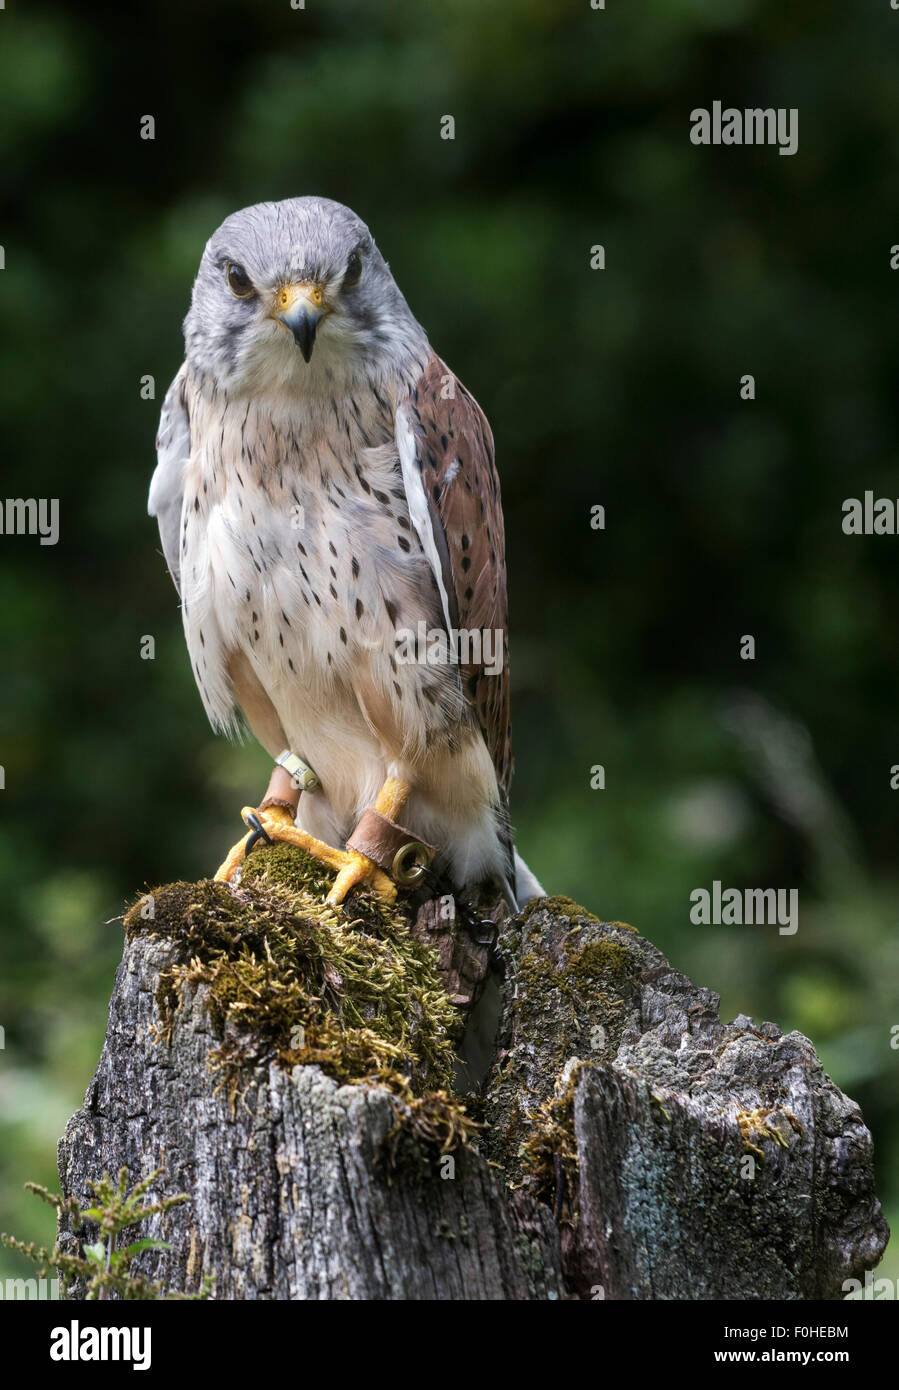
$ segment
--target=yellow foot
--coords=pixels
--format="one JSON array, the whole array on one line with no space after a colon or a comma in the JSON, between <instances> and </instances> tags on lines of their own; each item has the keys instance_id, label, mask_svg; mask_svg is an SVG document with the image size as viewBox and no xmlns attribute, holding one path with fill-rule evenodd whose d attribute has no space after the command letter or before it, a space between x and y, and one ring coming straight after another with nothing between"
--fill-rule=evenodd
<instances>
[{"instance_id":1,"label":"yellow foot","mask_svg":"<svg viewBox=\"0 0 899 1390\"><path fill-rule=\"evenodd\" d=\"M356 851L347 851L340 854L344 862L328 895L326 901L331 904L340 904L352 888L360 885L370 887L385 903L394 903L397 891L395 884L375 863L366 856Z\"/></svg>"},{"instance_id":2,"label":"yellow foot","mask_svg":"<svg viewBox=\"0 0 899 1390\"><path fill-rule=\"evenodd\" d=\"M258 811L251 807L244 807L241 814L245 822L250 815L255 816L271 840L291 843L337 872L337 878L326 900L332 904L340 904L353 886L362 885L369 887L386 903L395 902L396 887L390 878L368 858L356 852L337 850L296 826L288 810L274 806ZM247 844L256 832L251 830L231 849L215 875L217 881L231 881L235 872L244 859Z\"/></svg>"}]
</instances>

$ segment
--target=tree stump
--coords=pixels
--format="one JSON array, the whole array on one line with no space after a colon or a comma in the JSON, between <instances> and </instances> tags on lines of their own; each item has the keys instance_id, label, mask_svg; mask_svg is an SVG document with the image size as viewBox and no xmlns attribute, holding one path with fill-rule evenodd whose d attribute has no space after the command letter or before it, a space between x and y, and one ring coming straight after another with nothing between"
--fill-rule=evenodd
<instances>
[{"instance_id":1,"label":"tree stump","mask_svg":"<svg viewBox=\"0 0 899 1390\"><path fill-rule=\"evenodd\" d=\"M143 1250L134 1267L176 1291L194 1292L213 1274L215 1298L304 1299L841 1298L843 1282L875 1267L889 1234L874 1192L871 1139L857 1107L825 1076L809 1040L745 1018L721 1024L717 996L694 986L629 926L599 921L566 899L541 899L502 923L493 946L485 905L403 903L390 915L361 894L345 917L323 907L320 871L297 852L279 847L255 851L239 886L177 883L145 895L126 916L126 945L113 992L105 1045L82 1109L70 1120L58 1149L62 1193L84 1199L88 1181L127 1168L133 1182L162 1165L159 1193L187 1192L192 1200L148 1221L138 1234L169 1242L170 1250ZM473 1095L452 1095L453 1053L481 992L502 1009L489 1075ZM62 1216L58 1239L67 1250L92 1232L73 1233Z\"/></svg>"}]
</instances>

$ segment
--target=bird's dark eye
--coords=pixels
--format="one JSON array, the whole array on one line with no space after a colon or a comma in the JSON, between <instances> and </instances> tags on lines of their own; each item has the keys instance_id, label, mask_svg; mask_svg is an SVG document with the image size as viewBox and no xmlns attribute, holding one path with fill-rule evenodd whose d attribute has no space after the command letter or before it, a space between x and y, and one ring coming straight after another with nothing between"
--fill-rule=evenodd
<instances>
[{"instance_id":1,"label":"bird's dark eye","mask_svg":"<svg viewBox=\"0 0 899 1390\"><path fill-rule=\"evenodd\" d=\"M352 287L358 284L362 273L362 260L361 255L358 250L353 250L349 256L342 284L344 288Z\"/></svg>"},{"instance_id":2,"label":"bird's dark eye","mask_svg":"<svg viewBox=\"0 0 899 1390\"><path fill-rule=\"evenodd\" d=\"M237 298L244 299L254 294L254 288L244 269L239 264L228 262L226 269L226 278L229 289Z\"/></svg>"}]
</instances>

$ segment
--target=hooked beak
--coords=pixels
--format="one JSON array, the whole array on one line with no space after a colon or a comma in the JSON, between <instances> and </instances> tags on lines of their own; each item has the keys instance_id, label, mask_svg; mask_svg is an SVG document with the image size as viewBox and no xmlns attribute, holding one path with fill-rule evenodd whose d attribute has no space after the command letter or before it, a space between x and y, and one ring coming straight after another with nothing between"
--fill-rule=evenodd
<instances>
[{"instance_id":1,"label":"hooked beak","mask_svg":"<svg viewBox=\"0 0 899 1390\"><path fill-rule=\"evenodd\" d=\"M306 281L282 286L278 291L272 316L291 331L306 363L310 362L318 324L328 311L324 304L322 288L318 285Z\"/></svg>"}]
</instances>

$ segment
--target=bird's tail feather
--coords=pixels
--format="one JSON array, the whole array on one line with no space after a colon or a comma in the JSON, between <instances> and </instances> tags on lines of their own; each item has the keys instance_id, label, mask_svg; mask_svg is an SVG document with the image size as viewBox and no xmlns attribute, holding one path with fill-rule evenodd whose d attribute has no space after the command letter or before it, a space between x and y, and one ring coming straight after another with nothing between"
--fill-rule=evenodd
<instances>
[{"instance_id":1,"label":"bird's tail feather","mask_svg":"<svg viewBox=\"0 0 899 1390\"><path fill-rule=\"evenodd\" d=\"M527 902L536 897L546 896L545 890L519 854L515 849L514 854L515 884L514 897L517 909L523 908Z\"/></svg>"}]
</instances>

